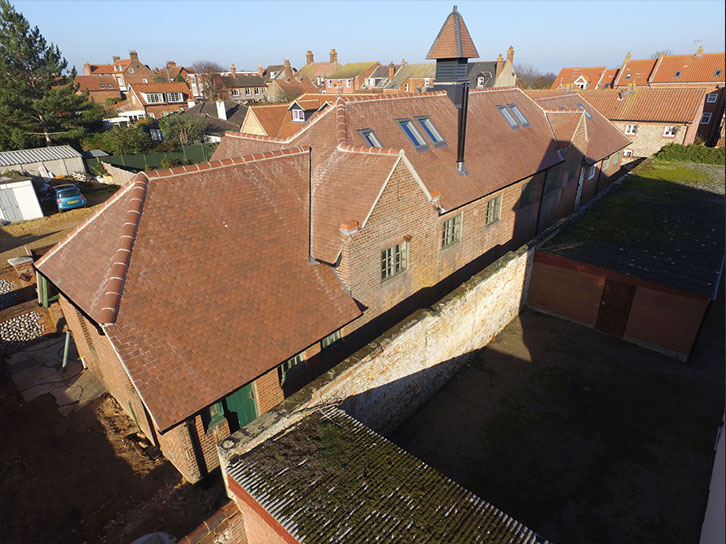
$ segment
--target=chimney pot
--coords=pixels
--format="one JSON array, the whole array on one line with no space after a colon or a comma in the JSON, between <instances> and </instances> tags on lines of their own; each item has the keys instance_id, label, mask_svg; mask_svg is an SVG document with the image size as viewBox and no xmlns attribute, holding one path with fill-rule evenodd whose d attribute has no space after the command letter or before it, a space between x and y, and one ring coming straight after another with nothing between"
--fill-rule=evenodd
<instances>
[{"instance_id":1,"label":"chimney pot","mask_svg":"<svg viewBox=\"0 0 726 544\"><path fill-rule=\"evenodd\" d=\"M511 46L508 48L507 55L507 62L511 64L513 64L514 50L513 46Z\"/></svg>"},{"instance_id":2,"label":"chimney pot","mask_svg":"<svg viewBox=\"0 0 726 544\"><path fill-rule=\"evenodd\" d=\"M120 57L118 56L113 56L113 61L114 63L120 60Z\"/></svg>"},{"instance_id":3,"label":"chimney pot","mask_svg":"<svg viewBox=\"0 0 726 544\"><path fill-rule=\"evenodd\" d=\"M699 46L698 48L695 56L698 57L704 56L703 55L704 50L702 46Z\"/></svg>"},{"instance_id":4,"label":"chimney pot","mask_svg":"<svg viewBox=\"0 0 726 544\"><path fill-rule=\"evenodd\" d=\"M264 71L262 66L260 63L258 66L258 74L259 76L263 76L264 75Z\"/></svg>"},{"instance_id":5,"label":"chimney pot","mask_svg":"<svg viewBox=\"0 0 726 544\"><path fill-rule=\"evenodd\" d=\"M130 52L130 59L133 61L138 62L139 60L137 51L133 50L131 51Z\"/></svg>"},{"instance_id":6,"label":"chimney pot","mask_svg":"<svg viewBox=\"0 0 726 544\"><path fill-rule=\"evenodd\" d=\"M629 51L626 55L625 59L625 63L628 63L631 59L631 54Z\"/></svg>"},{"instance_id":7,"label":"chimney pot","mask_svg":"<svg viewBox=\"0 0 726 544\"><path fill-rule=\"evenodd\" d=\"M331 49L330 52L330 62L331 64L335 64L338 62L337 53L335 49Z\"/></svg>"},{"instance_id":8,"label":"chimney pot","mask_svg":"<svg viewBox=\"0 0 726 544\"><path fill-rule=\"evenodd\" d=\"M313 64L314 60L314 58L313 54L311 50L308 50L306 54L306 64L309 65Z\"/></svg>"},{"instance_id":9,"label":"chimney pot","mask_svg":"<svg viewBox=\"0 0 726 544\"><path fill-rule=\"evenodd\" d=\"M235 64L231 64L231 73L234 78L236 75L236 69Z\"/></svg>"}]
</instances>

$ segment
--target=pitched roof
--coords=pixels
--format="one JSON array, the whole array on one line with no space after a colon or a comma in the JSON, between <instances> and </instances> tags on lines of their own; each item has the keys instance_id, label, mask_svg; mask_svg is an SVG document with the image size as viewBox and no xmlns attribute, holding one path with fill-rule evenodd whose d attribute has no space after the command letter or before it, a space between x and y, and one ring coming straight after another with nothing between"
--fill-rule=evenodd
<instances>
[{"instance_id":1,"label":"pitched roof","mask_svg":"<svg viewBox=\"0 0 726 544\"><path fill-rule=\"evenodd\" d=\"M484 85L480 88L489 88L493 86L496 81L496 71L497 61L484 61L482 62L478 62L468 63L467 68L467 77L472 88L477 88L477 80L480 75L485 78Z\"/></svg>"},{"instance_id":2,"label":"pitched roof","mask_svg":"<svg viewBox=\"0 0 726 544\"><path fill-rule=\"evenodd\" d=\"M316 411L296 422L273 438L239 456L227 468L229 476L280 524L298 543L332 542L341 543L351 542L505 542L513 544L536 544L544 542L536 533L336 408L324 408Z\"/></svg>"},{"instance_id":3,"label":"pitched roof","mask_svg":"<svg viewBox=\"0 0 726 544\"><path fill-rule=\"evenodd\" d=\"M586 81L589 87L595 87L608 69L603 65L598 67L570 67L562 68L550 89L555 89L567 87L574 84L576 80L581 77Z\"/></svg>"},{"instance_id":4,"label":"pitched roof","mask_svg":"<svg viewBox=\"0 0 726 544\"><path fill-rule=\"evenodd\" d=\"M358 62L356 63L348 63L325 78L328 79L351 79L362 74L367 70L378 64L377 62Z\"/></svg>"},{"instance_id":5,"label":"pitched roof","mask_svg":"<svg viewBox=\"0 0 726 544\"><path fill-rule=\"evenodd\" d=\"M150 103L145 99L144 94L155 93L170 93L174 92L181 93L187 97L191 96L191 92L185 82L160 82L147 84L139 83L134 83L130 84L131 89L136 93L143 105L150 106L164 104L166 103L166 96L164 96L164 101L161 103Z\"/></svg>"},{"instance_id":6,"label":"pitched roof","mask_svg":"<svg viewBox=\"0 0 726 544\"><path fill-rule=\"evenodd\" d=\"M383 87L386 89L400 89L407 80L411 78L435 78L436 70L436 63L424 63L422 64L407 64L403 65L395 72L394 77Z\"/></svg>"},{"instance_id":7,"label":"pitched roof","mask_svg":"<svg viewBox=\"0 0 726 544\"><path fill-rule=\"evenodd\" d=\"M115 72L114 68L114 64L98 64L100 65L89 64L89 69L92 74L111 74Z\"/></svg>"},{"instance_id":8,"label":"pitched roof","mask_svg":"<svg viewBox=\"0 0 726 544\"><path fill-rule=\"evenodd\" d=\"M257 75L239 75L235 76L222 76L222 79L225 85L229 88L252 87L265 87L265 83L264 78Z\"/></svg>"},{"instance_id":9,"label":"pitched roof","mask_svg":"<svg viewBox=\"0 0 726 544\"><path fill-rule=\"evenodd\" d=\"M304 66L294 74L297 79L314 79L321 76L328 77L333 73L343 67L339 62L334 63L326 62L315 62L311 64L307 64Z\"/></svg>"},{"instance_id":10,"label":"pitched roof","mask_svg":"<svg viewBox=\"0 0 726 544\"><path fill-rule=\"evenodd\" d=\"M638 60L630 60L626 61L619 71L614 83L619 86L624 86L632 83L638 86L648 84L648 79L652 72L657 59L640 59Z\"/></svg>"},{"instance_id":11,"label":"pitched roof","mask_svg":"<svg viewBox=\"0 0 726 544\"><path fill-rule=\"evenodd\" d=\"M311 81L307 80L292 80L288 81L284 80L276 80L274 84L279 85L282 90L286 92L299 92L300 94L309 93L318 93L318 89Z\"/></svg>"},{"instance_id":12,"label":"pitched roof","mask_svg":"<svg viewBox=\"0 0 726 544\"><path fill-rule=\"evenodd\" d=\"M200 101L193 107L180 113L182 115L203 118L208 122L205 131L208 134L213 134L221 136L228 130L239 130L241 127L248 108L247 106L231 101L224 101L227 120L220 119L218 115L217 105L215 101Z\"/></svg>"},{"instance_id":13,"label":"pitched roof","mask_svg":"<svg viewBox=\"0 0 726 544\"><path fill-rule=\"evenodd\" d=\"M79 158L83 155L68 145L55 146L9 151L0 151L0 166L10 166L45 161L49 161L70 158Z\"/></svg>"},{"instance_id":14,"label":"pitched roof","mask_svg":"<svg viewBox=\"0 0 726 544\"><path fill-rule=\"evenodd\" d=\"M712 53L699 56L693 55L670 55L664 56L658 65L650 83L684 83L703 82L724 83L725 71L725 53ZM717 70L721 70L720 75L716 75ZM680 75L676 77L675 73L680 71Z\"/></svg>"},{"instance_id":15,"label":"pitched roof","mask_svg":"<svg viewBox=\"0 0 726 544\"><path fill-rule=\"evenodd\" d=\"M76 76L74 80L79 85L79 89L82 91L87 89L89 92L102 91L119 91L118 84L115 78L111 76Z\"/></svg>"},{"instance_id":16,"label":"pitched roof","mask_svg":"<svg viewBox=\"0 0 726 544\"><path fill-rule=\"evenodd\" d=\"M469 58L479 58L478 53L463 19L457 10L455 5L453 11L448 15L426 57L428 59Z\"/></svg>"},{"instance_id":17,"label":"pitched roof","mask_svg":"<svg viewBox=\"0 0 726 544\"><path fill-rule=\"evenodd\" d=\"M578 91L578 94L584 98L606 117L611 120L664 122L695 123L699 122L704 99L708 89L695 87L683 88L643 88L637 87L632 90L612 90Z\"/></svg>"},{"instance_id":18,"label":"pitched roof","mask_svg":"<svg viewBox=\"0 0 726 544\"><path fill-rule=\"evenodd\" d=\"M567 147L571 141L578 127L585 117L584 112L579 110L575 111L563 111L559 110L555 111L549 110L545 112L549 120L558 143L559 147Z\"/></svg>"},{"instance_id":19,"label":"pitched roof","mask_svg":"<svg viewBox=\"0 0 726 544\"><path fill-rule=\"evenodd\" d=\"M308 263L308 231L309 151L298 147L284 151L138 174L126 189L121 190L103 209L78 227L37 263L38 269L87 314L102 325L159 429L165 430L245 384L359 316L360 311L329 266Z\"/></svg>"}]
</instances>

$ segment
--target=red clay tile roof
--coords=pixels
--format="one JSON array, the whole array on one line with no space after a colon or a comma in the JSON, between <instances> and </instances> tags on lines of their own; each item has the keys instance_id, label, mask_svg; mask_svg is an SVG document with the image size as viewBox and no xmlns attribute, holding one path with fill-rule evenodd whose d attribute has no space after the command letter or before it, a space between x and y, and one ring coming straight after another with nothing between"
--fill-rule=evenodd
<instances>
[{"instance_id":1,"label":"red clay tile roof","mask_svg":"<svg viewBox=\"0 0 726 544\"><path fill-rule=\"evenodd\" d=\"M118 83L114 77L110 76L75 76L75 82L78 83L81 91L88 89L89 92L100 91L119 91Z\"/></svg>"},{"instance_id":2,"label":"red clay tile roof","mask_svg":"<svg viewBox=\"0 0 726 544\"><path fill-rule=\"evenodd\" d=\"M268 135L276 136L283 121L286 115L288 115L288 104L272 104L268 105L250 105L247 114L249 116L253 115L257 120Z\"/></svg>"},{"instance_id":3,"label":"red clay tile roof","mask_svg":"<svg viewBox=\"0 0 726 544\"><path fill-rule=\"evenodd\" d=\"M89 67L92 74L110 74L114 73L114 66L115 65L111 64L91 65Z\"/></svg>"},{"instance_id":4,"label":"red clay tile roof","mask_svg":"<svg viewBox=\"0 0 726 544\"><path fill-rule=\"evenodd\" d=\"M601 79L600 82L599 88L612 88L616 77L619 70L617 67L613 69L607 69Z\"/></svg>"},{"instance_id":5,"label":"red clay tile roof","mask_svg":"<svg viewBox=\"0 0 726 544\"><path fill-rule=\"evenodd\" d=\"M275 83L281 87L285 91L289 91L300 92L301 94L308 93L318 94L318 89L311 81L305 80L299 81L293 80L289 81L281 80L275 80Z\"/></svg>"},{"instance_id":6,"label":"red clay tile roof","mask_svg":"<svg viewBox=\"0 0 726 544\"><path fill-rule=\"evenodd\" d=\"M141 174L113 200L37 263L38 269L87 314L103 322L108 291L121 292L114 322L103 326L158 427L165 430L269 370L360 315L360 311L329 266L308 263L308 229L309 154L307 149L298 148ZM118 264L128 234L130 209L141 208L124 280L117 286ZM145 188L142 203L132 201Z\"/></svg>"},{"instance_id":7,"label":"red clay tile roof","mask_svg":"<svg viewBox=\"0 0 726 544\"><path fill-rule=\"evenodd\" d=\"M342 64L338 63L322 62L316 62L309 65L305 65L295 73L295 77L305 79L303 80L314 79L321 76L326 77L330 75L341 68L342 68Z\"/></svg>"},{"instance_id":8,"label":"red clay tile roof","mask_svg":"<svg viewBox=\"0 0 726 544\"><path fill-rule=\"evenodd\" d=\"M599 83L601 78L608 69L604 66L598 67L582 67L562 68L552 85L551 89L565 88L571 86L578 78L582 77L588 82L588 88L594 87Z\"/></svg>"},{"instance_id":9,"label":"red clay tile roof","mask_svg":"<svg viewBox=\"0 0 726 544\"><path fill-rule=\"evenodd\" d=\"M658 65L650 83L677 83L724 82L724 75L725 53L711 53L700 56L690 55L665 55ZM682 72L678 78L674 77L677 71ZM716 75L717 70L721 70L720 75Z\"/></svg>"},{"instance_id":10,"label":"red clay tile roof","mask_svg":"<svg viewBox=\"0 0 726 544\"><path fill-rule=\"evenodd\" d=\"M455 5L453 11L448 15L428 53L426 59L478 58L479 55L463 19L457 10Z\"/></svg>"},{"instance_id":11,"label":"red clay tile roof","mask_svg":"<svg viewBox=\"0 0 726 544\"><path fill-rule=\"evenodd\" d=\"M580 110L575 111L559 110L547 110L546 115L551 125L557 141L560 147L567 147L570 143L579 125L585 118L584 112Z\"/></svg>"},{"instance_id":12,"label":"red clay tile roof","mask_svg":"<svg viewBox=\"0 0 726 544\"><path fill-rule=\"evenodd\" d=\"M614 82L616 86L626 86L632 83L637 86L642 85L646 85L655 65L657 59L641 59L639 60L631 60L626 63L621 68Z\"/></svg>"},{"instance_id":13,"label":"red clay tile roof","mask_svg":"<svg viewBox=\"0 0 726 544\"><path fill-rule=\"evenodd\" d=\"M586 91L578 91L578 94L584 98L606 117L611 120L694 123L699 122L705 97L708 91L706 88L690 87L688 88L636 88L632 91L625 89Z\"/></svg>"},{"instance_id":14,"label":"red clay tile roof","mask_svg":"<svg viewBox=\"0 0 726 544\"><path fill-rule=\"evenodd\" d=\"M136 93L143 105L148 106L152 106L162 104L166 104L166 96L164 96L164 101L161 103L148 103L145 99L143 93L169 93L173 92L182 93L183 102L179 104L186 105L186 100L192 95L186 83L182 82L161 82L159 83L151 83L147 84L139 83L134 83L130 85L131 89Z\"/></svg>"}]
</instances>

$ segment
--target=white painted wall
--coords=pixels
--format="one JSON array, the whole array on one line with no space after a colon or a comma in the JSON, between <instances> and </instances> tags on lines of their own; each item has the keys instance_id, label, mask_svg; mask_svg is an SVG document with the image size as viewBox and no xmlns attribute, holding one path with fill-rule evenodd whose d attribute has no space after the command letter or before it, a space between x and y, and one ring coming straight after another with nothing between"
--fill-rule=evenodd
<instances>
[{"instance_id":1,"label":"white painted wall","mask_svg":"<svg viewBox=\"0 0 726 544\"><path fill-rule=\"evenodd\" d=\"M34 188L30 180L25 180L4 184L0 183L0 189L11 189L17 201L20 212L24 220L35 219L43 216ZM0 218L8 220L4 215L0 208Z\"/></svg>"}]
</instances>

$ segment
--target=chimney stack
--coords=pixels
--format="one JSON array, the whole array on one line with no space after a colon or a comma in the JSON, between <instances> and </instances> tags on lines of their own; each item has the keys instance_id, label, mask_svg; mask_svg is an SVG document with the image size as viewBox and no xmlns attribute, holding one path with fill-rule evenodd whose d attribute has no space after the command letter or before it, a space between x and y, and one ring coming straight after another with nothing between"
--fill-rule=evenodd
<instances>
[{"instance_id":1,"label":"chimney stack","mask_svg":"<svg viewBox=\"0 0 726 544\"><path fill-rule=\"evenodd\" d=\"M120 57L118 56L113 56L112 58L114 63L120 60Z\"/></svg>"},{"instance_id":2,"label":"chimney stack","mask_svg":"<svg viewBox=\"0 0 726 544\"><path fill-rule=\"evenodd\" d=\"M167 61L166 66L167 69L175 68L176 64L174 61Z\"/></svg>"},{"instance_id":3,"label":"chimney stack","mask_svg":"<svg viewBox=\"0 0 726 544\"><path fill-rule=\"evenodd\" d=\"M511 46L508 48L507 55L507 62L511 64L513 64L514 50L513 46Z\"/></svg>"},{"instance_id":4,"label":"chimney stack","mask_svg":"<svg viewBox=\"0 0 726 544\"><path fill-rule=\"evenodd\" d=\"M388 73L388 77L389 81L393 79L395 74L395 66L393 62L390 62L389 67Z\"/></svg>"},{"instance_id":5,"label":"chimney stack","mask_svg":"<svg viewBox=\"0 0 726 544\"><path fill-rule=\"evenodd\" d=\"M292 80L293 76L293 73L290 62L289 60L284 60L284 66L285 78L288 80Z\"/></svg>"},{"instance_id":6,"label":"chimney stack","mask_svg":"<svg viewBox=\"0 0 726 544\"><path fill-rule=\"evenodd\" d=\"M236 74L236 69L235 64L231 64L231 75L234 77L236 77L237 73Z\"/></svg>"},{"instance_id":7,"label":"chimney stack","mask_svg":"<svg viewBox=\"0 0 726 544\"><path fill-rule=\"evenodd\" d=\"M262 66L260 63L258 66L258 74L261 78L264 74L264 71Z\"/></svg>"},{"instance_id":8,"label":"chimney stack","mask_svg":"<svg viewBox=\"0 0 726 544\"><path fill-rule=\"evenodd\" d=\"M499 54L497 58L496 65L496 70L495 77L498 77L501 73L503 69L504 64L504 60L501 54Z\"/></svg>"},{"instance_id":9,"label":"chimney stack","mask_svg":"<svg viewBox=\"0 0 726 544\"><path fill-rule=\"evenodd\" d=\"M219 100L221 101L216 101L217 113L219 119L223 120L227 120L227 116L226 109L224 101Z\"/></svg>"},{"instance_id":10,"label":"chimney stack","mask_svg":"<svg viewBox=\"0 0 726 544\"><path fill-rule=\"evenodd\" d=\"M338 62L337 53L335 49L331 49L330 52L330 63L333 64L334 64Z\"/></svg>"},{"instance_id":11,"label":"chimney stack","mask_svg":"<svg viewBox=\"0 0 726 544\"><path fill-rule=\"evenodd\" d=\"M702 57L704 51L702 46L699 46L696 52L695 56L698 57Z\"/></svg>"},{"instance_id":12,"label":"chimney stack","mask_svg":"<svg viewBox=\"0 0 726 544\"><path fill-rule=\"evenodd\" d=\"M133 50L131 51L130 52L130 57L131 61L139 62L138 55L137 51Z\"/></svg>"},{"instance_id":13,"label":"chimney stack","mask_svg":"<svg viewBox=\"0 0 726 544\"><path fill-rule=\"evenodd\" d=\"M314 62L314 58L313 54L311 50L308 50L306 54L306 64L309 65L313 64Z\"/></svg>"}]
</instances>

